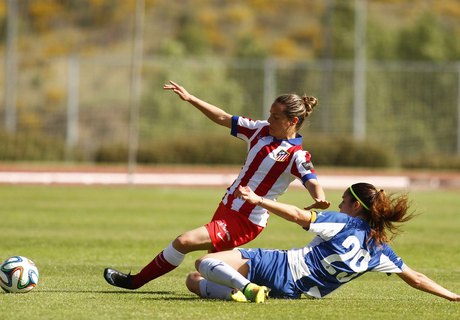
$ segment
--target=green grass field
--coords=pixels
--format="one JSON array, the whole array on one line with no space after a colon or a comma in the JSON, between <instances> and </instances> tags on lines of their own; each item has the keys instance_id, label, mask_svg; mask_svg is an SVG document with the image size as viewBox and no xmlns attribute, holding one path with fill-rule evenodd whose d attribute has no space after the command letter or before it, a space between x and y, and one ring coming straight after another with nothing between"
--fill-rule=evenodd
<instances>
[{"instance_id":1,"label":"green grass field","mask_svg":"<svg viewBox=\"0 0 460 320\"><path fill-rule=\"evenodd\" d=\"M294 301L273 299L262 305L203 300L189 293L184 284L185 275L193 269L193 263L203 252L189 254L182 265L171 273L133 292L109 286L102 277L103 269L108 266L135 273L182 232L208 222L223 193L224 188L185 188L50 186L0 186L0 261L14 255L24 255L34 260L40 271L39 285L32 292L25 294L12 294L0 293L0 319L122 319L370 319L460 319L460 303L455 303L412 289L395 276L388 277L382 274L368 274L350 283L322 300L301 299ZM456 191L419 191L410 193L414 209L421 214L404 226L405 232L395 239L393 247L409 266L424 273L452 291L460 292L460 192ZM267 229L247 247L287 248L302 246L312 237L293 224L272 215ZM302 206L307 198L303 190L291 189L280 200ZM329 191L328 196L336 209L342 192Z\"/></svg>"}]
</instances>

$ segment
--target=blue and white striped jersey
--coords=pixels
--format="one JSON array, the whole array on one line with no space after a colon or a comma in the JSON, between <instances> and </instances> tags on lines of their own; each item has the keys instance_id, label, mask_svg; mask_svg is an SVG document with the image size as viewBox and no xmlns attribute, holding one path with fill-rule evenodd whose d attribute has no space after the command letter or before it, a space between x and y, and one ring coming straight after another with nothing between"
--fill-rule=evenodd
<instances>
[{"instance_id":1,"label":"blue and white striped jersey","mask_svg":"<svg viewBox=\"0 0 460 320\"><path fill-rule=\"evenodd\" d=\"M298 289L308 295L318 298L323 297L347 282L369 271L389 273L401 273L405 267L404 263L387 244L376 245L374 240L367 241L370 230L368 223L360 218L356 218L340 212L313 212L312 222L308 231L318 234L310 244L303 248L288 250L288 260L290 269Z\"/></svg>"}]
</instances>

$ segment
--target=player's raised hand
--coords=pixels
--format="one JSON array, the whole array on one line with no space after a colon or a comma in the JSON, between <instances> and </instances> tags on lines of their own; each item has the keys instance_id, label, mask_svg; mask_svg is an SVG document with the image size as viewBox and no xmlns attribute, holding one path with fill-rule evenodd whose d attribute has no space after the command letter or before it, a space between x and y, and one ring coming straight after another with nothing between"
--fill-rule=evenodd
<instances>
[{"instance_id":1,"label":"player's raised hand","mask_svg":"<svg viewBox=\"0 0 460 320\"><path fill-rule=\"evenodd\" d=\"M169 83L165 84L164 83L163 89L166 90L170 90L177 94L181 99L185 101L189 101L191 97L187 90L178 84L170 80Z\"/></svg>"},{"instance_id":2,"label":"player's raised hand","mask_svg":"<svg viewBox=\"0 0 460 320\"><path fill-rule=\"evenodd\" d=\"M329 208L329 207L331 203L328 201L324 199L315 199L315 203L314 203L311 205L304 208L305 210L318 209L324 210L325 209Z\"/></svg>"}]
</instances>

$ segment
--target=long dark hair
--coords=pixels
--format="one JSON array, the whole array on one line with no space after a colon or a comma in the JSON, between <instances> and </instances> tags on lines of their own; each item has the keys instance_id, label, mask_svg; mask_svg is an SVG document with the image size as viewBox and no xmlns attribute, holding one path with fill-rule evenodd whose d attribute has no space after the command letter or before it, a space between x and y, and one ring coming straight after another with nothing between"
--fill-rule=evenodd
<instances>
[{"instance_id":1,"label":"long dark hair","mask_svg":"<svg viewBox=\"0 0 460 320\"><path fill-rule=\"evenodd\" d=\"M362 204L363 216L369 224L371 229L370 238L374 239L377 244L386 243L390 242L396 235L400 233L400 227L399 223L405 222L413 218L414 214L408 212L409 206L409 201L407 195L387 195L384 190L375 188L372 184L366 183L358 183L353 185L347 190L352 199L355 199Z\"/></svg>"}]
</instances>

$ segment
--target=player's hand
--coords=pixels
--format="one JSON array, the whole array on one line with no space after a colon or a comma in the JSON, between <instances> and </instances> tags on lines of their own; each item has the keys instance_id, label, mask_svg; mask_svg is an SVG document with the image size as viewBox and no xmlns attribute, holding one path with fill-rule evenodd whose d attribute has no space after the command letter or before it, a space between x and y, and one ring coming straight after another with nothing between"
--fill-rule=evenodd
<instances>
[{"instance_id":1,"label":"player's hand","mask_svg":"<svg viewBox=\"0 0 460 320\"><path fill-rule=\"evenodd\" d=\"M456 294L453 294L455 295L451 298L453 299L449 299L450 301L459 302L460 302L460 295Z\"/></svg>"},{"instance_id":2,"label":"player's hand","mask_svg":"<svg viewBox=\"0 0 460 320\"><path fill-rule=\"evenodd\" d=\"M234 192L235 197L245 200L252 204L256 204L260 201L260 197L255 194L250 187L246 186L239 186L235 193Z\"/></svg>"},{"instance_id":3,"label":"player's hand","mask_svg":"<svg viewBox=\"0 0 460 320\"><path fill-rule=\"evenodd\" d=\"M170 90L177 94L181 99L185 101L189 101L191 98L191 94L188 93L183 87L176 83L170 80L168 84L164 84L163 89L166 90Z\"/></svg>"},{"instance_id":4,"label":"player's hand","mask_svg":"<svg viewBox=\"0 0 460 320\"><path fill-rule=\"evenodd\" d=\"M304 208L306 210L315 209L319 209L323 210L329 208L329 207L331 203L328 201L324 199L315 199L315 203L314 203L311 205Z\"/></svg>"}]
</instances>

